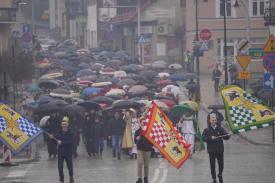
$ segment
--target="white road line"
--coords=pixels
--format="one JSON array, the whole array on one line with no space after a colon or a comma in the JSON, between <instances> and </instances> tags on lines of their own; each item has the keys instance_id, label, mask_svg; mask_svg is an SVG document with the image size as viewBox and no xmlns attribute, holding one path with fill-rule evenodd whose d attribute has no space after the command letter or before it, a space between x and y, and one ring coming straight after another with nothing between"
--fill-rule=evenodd
<instances>
[{"instance_id":1,"label":"white road line","mask_svg":"<svg viewBox=\"0 0 275 183\"><path fill-rule=\"evenodd\" d=\"M165 183L166 179L167 179L168 169L163 169L163 175L160 181L158 182L161 183Z\"/></svg>"},{"instance_id":2,"label":"white road line","mask_svg":"<svg viewBox=\"0 0 275 183\"><path fill-rule=\"evenodd\" d=\"M29 170L30 170L33 165L34 164L30 164L30 166L29 164L25 170L21 170L13 171L8 174L7 178L13 178L24 177Z\"/></svg>"},{"instance_id":3,"label":"white road line","mask_svg":"<svg viewBox=\"0 0 275 183\"><path fill-rule=\"evenodd\" d=\"M157 180L159 176L160 171L159 167L158 169L155 169L153 179L149 182L151 183L155 183Z\"/></svg>"}]
</instances>

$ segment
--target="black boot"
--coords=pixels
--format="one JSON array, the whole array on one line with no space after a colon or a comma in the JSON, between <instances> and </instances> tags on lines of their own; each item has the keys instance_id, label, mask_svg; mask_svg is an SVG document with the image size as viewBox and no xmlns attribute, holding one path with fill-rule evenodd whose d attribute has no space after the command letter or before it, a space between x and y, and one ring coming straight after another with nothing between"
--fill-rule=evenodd
<instances>
[{"instance_id":1,"label":"black boot","mask_svg":"<svg viewBox=\"0 0 275 183\"><path fill-rule=\"evenodd\" d=\"M144 177L144 183L148 183L148 177Z\"/></svg>"},{"instance_id":2,"label":"black boot","mask_svg":"<svg viewBox=\"0 0 275 183\"><path fill-rule=\"evenodd\" d=\"M135 182L138 183L142 183L142 179L141 178L137 178L139 179Z\"/></svg>"},{"instance_id":3,"label":"black boot","mask_svg":"<svg viewBox=\"0 0 275 183\"><path fill-rule=\"evenodd\" d=\"M217 183L216 179L213 179L213 183Z\"/></svg>"},{"instance_id":4,"label":"black boot","mask_svg":"<svg viewBox=\"0 0 275 183\"><path fill-rule=\"evenodd\" d=\"M118 160L121 160L121 154L119 153L117 154Z\"/></svg>"},{"instance_id":5,"label":"black boot","mask_svg":"<svg viewBox=\"0 0 275 183\"><path fill-rule=\"evenodd\" d=\"M218 175L219 183L223 183L223 179L222 175Z\"/></svg>"},{"instance_id":6,"label":"black boot","mask_svg":"<svg viewBox=\"0 0 275 183\"><path fill-rule=\"evenodd\" d=\"M113 157L114 159L116 156L116 152L114 151L112 151Z\"/></svg>"}]
</instances>

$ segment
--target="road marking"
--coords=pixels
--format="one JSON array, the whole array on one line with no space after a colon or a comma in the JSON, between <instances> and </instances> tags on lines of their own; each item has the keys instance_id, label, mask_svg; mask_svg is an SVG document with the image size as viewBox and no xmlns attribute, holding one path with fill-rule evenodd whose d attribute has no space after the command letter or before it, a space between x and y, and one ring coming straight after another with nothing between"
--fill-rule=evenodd
<instances>
[{"instance_id":1,"label":"road marking","mask_svg":"<svg viewBox=\"0 0 275 183\"><path fill-rule=\"evenodd\" d=\"M160 183L164 183L166 181L168 172L168 169L163 169L163 175L160 181L158 182Z\"/></svg>"},{"instance_id":2,"label":"road marking","mask_svg":"<svg viewBox=\"0 0 275 183\"><path fill-rule=\"evenodd\" d=\"M33 165L34 164L30 164L30 166L29 164L25 170L19 170L13 171L8 174L7 178L13 178L24 177L29 170L30 170Z\"/></svg>"},{"instance_id":3,"label":"road marking","mask_svg":"<svg viewBox=\"0 0 275 183\"><path fill-rule=\"evenodd\" d=\"M155 168L153 179L149 182L151 183L155 183L157 180L159 176L160 170L158 167L156 170Z\"/></svg>"}]
</instances>

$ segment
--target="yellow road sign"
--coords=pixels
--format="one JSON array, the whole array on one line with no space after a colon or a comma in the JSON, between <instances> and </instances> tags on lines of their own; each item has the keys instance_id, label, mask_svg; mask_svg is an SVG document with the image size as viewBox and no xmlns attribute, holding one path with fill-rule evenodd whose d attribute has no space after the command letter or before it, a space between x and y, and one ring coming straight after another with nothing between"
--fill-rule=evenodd
<instances>
[{"instance_id":1,"label":"yellow road sign","mask_svg":"<svg viewBox=\"0 0 275 183\"><path fill-rule=\"evenodd\" d=\"M245 80L251 79L251 72L247 71L240 71L238 77L238 79L247 79Z\"/></svg>"},{"instance_id":2,"label":"yellow road sign","mask_svg":"<svg viewBox=\"0 0 275 183\"><path fill-rule=\"evenodd\" d=\"M269 39L266 43L264 47L263 52L267 53L268 52L275 52L275 38L272 34L269 38Z\"/></svg>"},{"instance_id":3,"label":"yellow road sign","mask_svg":"<svg viewBox=\"0 0 275 183\"><path fill-rule=\"evenodd\" d=\"M242 68L244 70L245 70L250 62L251 58L250 60L250 56L246 55L241 55L243 56L236 56L236 58L238 62Z\"/></svg>"}]
</instances>

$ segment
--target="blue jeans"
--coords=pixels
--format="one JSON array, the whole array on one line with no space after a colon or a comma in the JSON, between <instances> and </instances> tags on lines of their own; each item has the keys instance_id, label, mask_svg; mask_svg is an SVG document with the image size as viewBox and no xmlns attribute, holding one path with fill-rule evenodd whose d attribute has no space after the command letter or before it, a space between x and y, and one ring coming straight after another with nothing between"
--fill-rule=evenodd
<instances>
[{"instance_id":1,"label":"blue jeans","mask_svg":"<svg viewBox=\"0 0 275 183\"><path fill-rule=\"evenodd\" d=\"M95 144L94 142L95 148L95 152L99 154L102 154L104 146L104 140L103 139L102 139L95 140Z\"/></svg>"},{"instance_id":2,"label":"blue jeans","mask_svg":"<svg viewBox=\"0 0 275 183\"><path fill-rule=\"evenodd\" d=\"M117 153L119 156L121 152L122 136L122 135L112 135L112 150L115 155Z\"/></svg>"}]
</instances>

